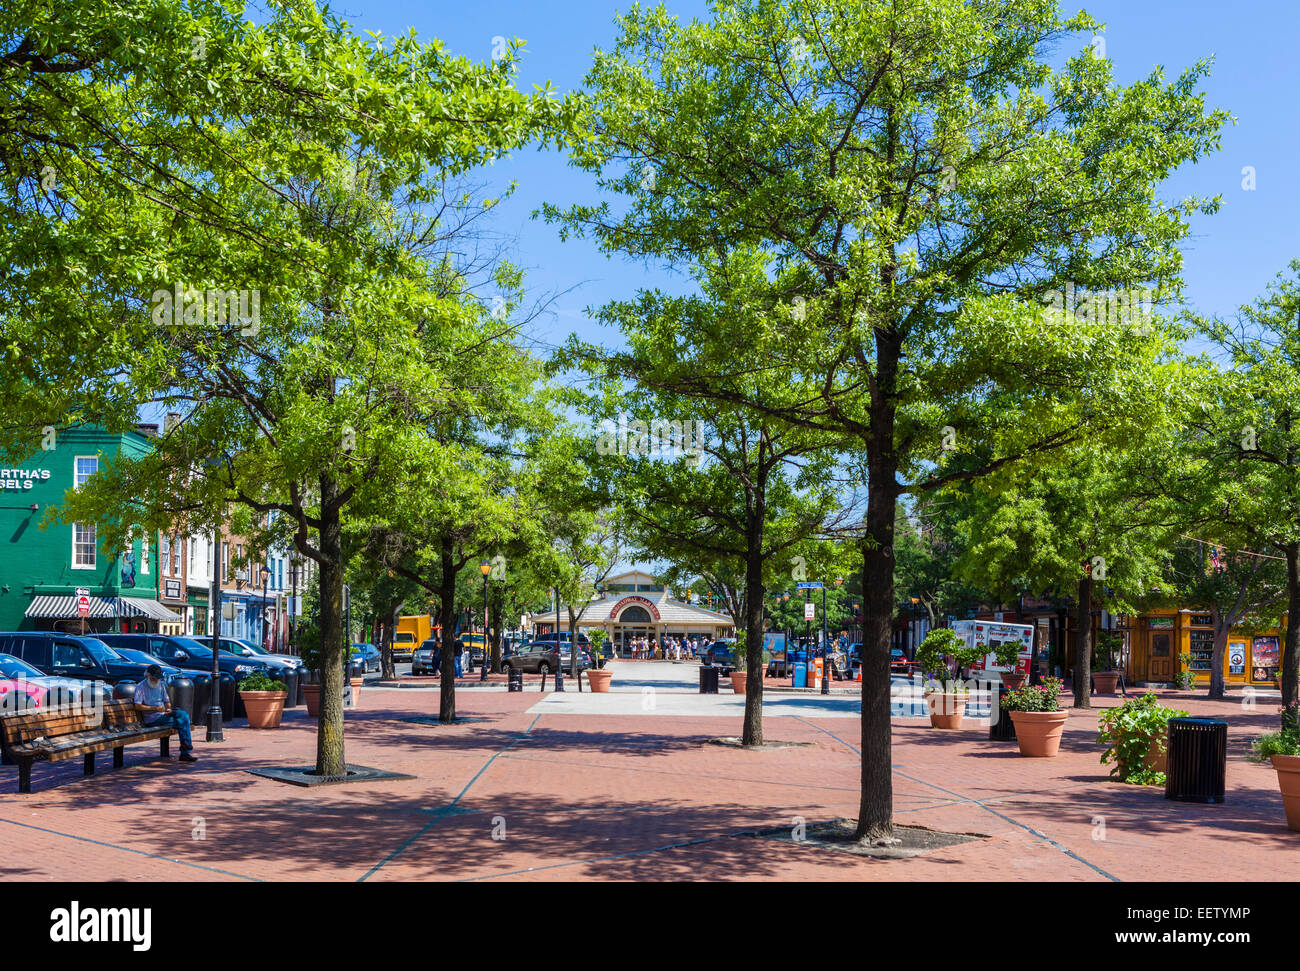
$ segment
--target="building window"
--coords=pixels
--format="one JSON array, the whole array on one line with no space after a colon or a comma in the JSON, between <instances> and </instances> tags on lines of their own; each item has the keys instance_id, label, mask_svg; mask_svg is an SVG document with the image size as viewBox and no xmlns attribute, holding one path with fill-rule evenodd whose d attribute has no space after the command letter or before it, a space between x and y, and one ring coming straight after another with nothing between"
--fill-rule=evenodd
<instances>
[{"instance_id":1,"label":"building window","mask_svg":"<svg viewBox=\"0 0 1300 971\"><path fill-rule=\"evenodd\" d=\"M73 524L73 553L72 568L77 569L94 569L96 565L96 526L92 524L88 526Z\"/></svg>"},{"instance_id":2,"label":"building window","mask_svg":"<svg viewBox=\"0 0 1300 971\"><path fill-rule=\"evenodd\" d=\"M160 538L160 547L159 552L162 575L166 576L170 576L172 572L172 548L170 538L163 534Z\"/></svg>"},{"instance_id":3,"label":"building window","mask_svg":"<svg viewBox=\"0 0 1300 971\"><path fill-rule=\"evenodd\" d=\"M98 471L98 456L77 456L74 460L74 487L78 488Z\"/></svg>"},{"instance_id":4,"label":"building window","mask_svg":"<svg viewBox=\"0 0 1300 971\"><path fill-rule=\"evenodd\" d=\"M223 583L228 580L229 572L229 543L221 543L221 579Z\"/></svg>"}]
</instances>

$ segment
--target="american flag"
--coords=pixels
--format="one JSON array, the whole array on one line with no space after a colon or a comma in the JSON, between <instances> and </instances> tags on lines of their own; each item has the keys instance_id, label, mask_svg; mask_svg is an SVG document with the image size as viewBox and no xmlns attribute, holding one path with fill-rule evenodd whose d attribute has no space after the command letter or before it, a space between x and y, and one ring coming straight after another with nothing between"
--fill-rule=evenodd
<instances>
[{"instance_id":1,"label":"american flag","mask_svg":"<svg viewBox=\"0 0 1300 971\"><path fill-rule=\"evenodd\" d=\"M1218 546L1211 546L1210 553L1210 560L1212 567L1215 572L1222 572L1225 565L1221 559Z\"/></svg>"}]
</instances>

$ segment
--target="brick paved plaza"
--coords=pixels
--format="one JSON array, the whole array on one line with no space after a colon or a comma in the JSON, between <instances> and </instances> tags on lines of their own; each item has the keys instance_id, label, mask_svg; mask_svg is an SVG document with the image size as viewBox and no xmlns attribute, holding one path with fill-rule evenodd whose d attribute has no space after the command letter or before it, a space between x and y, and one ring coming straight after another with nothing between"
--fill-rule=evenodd
<instances>
[{"instance_id":1,"label":"brick paved plaza","mask_svg":"<svg viewBox=\"0 0 1300 971\"><path fill-rule=\"evenodd\" d=\"M409 774L412 779L306 789L255 777L245 769L306 764L314 760L314 726L301 708L289 711L280 730L255 732L235 723L221 745L198 743L194 766L158 761L154 745L127 748L127 767L82 778L79 765L36 766L31 796L16 795L16 768L0 769L0 821L7 832L3 876L21 880L772 880L1286 880L1300 860L1300 835L1287 831L1273 771L1245 760L1248 741L1277 723L1277 699L1261 698L1252 712L1236 697L1218 705L1186 693L1164 692L1165 703L1230 720L1227 803L1214 806L1168 802L1161 790L1109 783L1095 741L1097 716L1117 699L1099 698L1092 712L1071 712L1060 757L1050 760L1021 759L1014 743L990 742L982 719L959 732L932 731L920 718L893 722L895 806L899 822L990 837L906 860L883 861L746 834L857 813L857 698L797 698L806 714L775 698L765 721L768 739L813 744L752 753L706 742L740 732L739 698L657 690L650 711L634 664L617 665L625 690L605 695L539 693L535 677L523 695L494 688L457 692L462 724L441 726L402 721L437 714L437 691L366 687L360 709L348 712L348 762Z\"/></svg>"}]
</instances>

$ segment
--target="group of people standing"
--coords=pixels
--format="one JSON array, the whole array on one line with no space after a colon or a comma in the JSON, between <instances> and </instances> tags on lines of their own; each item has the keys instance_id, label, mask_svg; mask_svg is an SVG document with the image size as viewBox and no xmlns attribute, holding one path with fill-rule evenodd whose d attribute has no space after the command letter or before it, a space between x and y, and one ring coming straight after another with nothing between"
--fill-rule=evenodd
<instances>
[{"instance_id":1,"label":"group of people standing","mask_svg":"<svg viewBox=\"0 0 1300 971\"><path fill-rule=\"evenodd\" d=\"M654 637L636 636L629 639L626 643L633 659L651 659L656 657L672 660L679 660L697 657L714 643L710 636L682 636L668 635L657 643Z\"/></svg>"}]
</instances>

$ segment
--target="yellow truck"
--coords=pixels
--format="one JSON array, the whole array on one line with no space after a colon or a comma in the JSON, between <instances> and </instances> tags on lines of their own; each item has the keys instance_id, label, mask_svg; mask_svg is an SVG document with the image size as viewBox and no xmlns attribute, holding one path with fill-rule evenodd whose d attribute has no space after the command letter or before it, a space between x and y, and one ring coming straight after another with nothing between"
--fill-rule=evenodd
<instances>
[{"instance_id":1,"label":"yellow truck","mask_svg":"<svg viewBox=\"0 0 1300 971\"><path fill-rule=\"evenodd\" d=\"M429 638L434 636L440 631L440 627L431 625L431 617L427 615L400 616L393 638L392 651L394 661L410 661L416 648Z\"/></svg>"}]
</instances>

